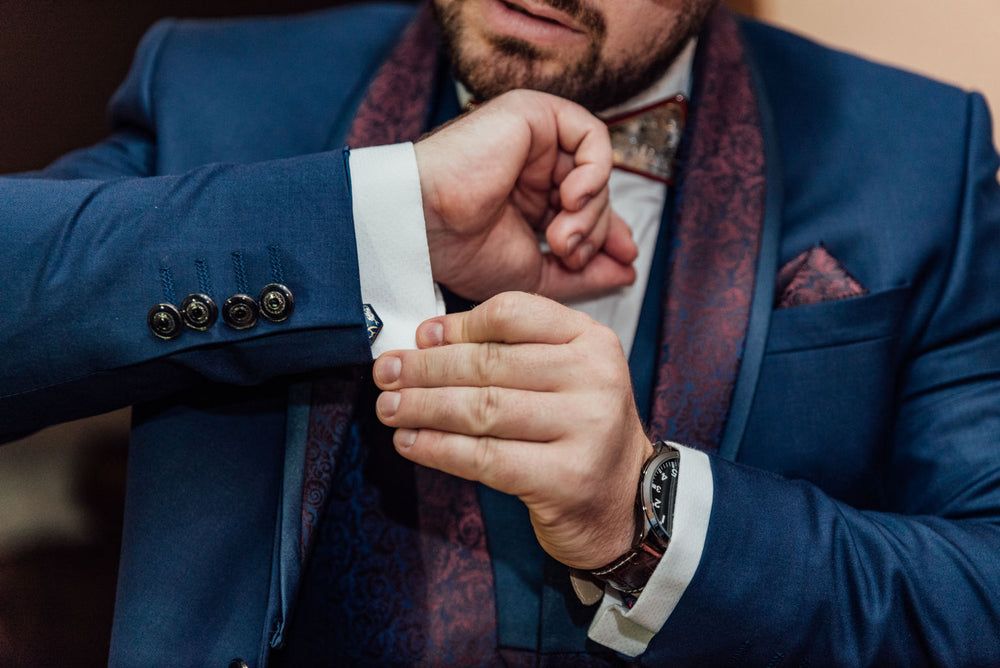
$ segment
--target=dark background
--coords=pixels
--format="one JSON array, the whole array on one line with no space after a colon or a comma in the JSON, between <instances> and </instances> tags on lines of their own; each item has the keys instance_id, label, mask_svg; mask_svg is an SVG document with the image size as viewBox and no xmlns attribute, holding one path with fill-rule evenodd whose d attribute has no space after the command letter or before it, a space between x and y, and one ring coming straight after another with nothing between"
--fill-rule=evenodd
<instances>
[{"instance_id":1,"label":"dark background","mask_svg":"<svg viewBox=\"0 0 1000 668\"><path fill-rule=\"evenodd\" d=\"M77 530L35 533L17 543L16 549L0 550L0 667L69 666L106 666L113 607L124 488L128 410L50 428L24 440L0 448L0 492L8 492L0 512L0 531L14 528L14 517L50 517L39 502L56 494L67 496ZM294 13L339 4L344 0L71 0L0 0L0 174L40 168L64 152L99 141L106 134L105 109L107 100L124 77L140 37L156 19L166 16L199 17ZM752 12L752 0L730 2L742 11Z\"/></svg>"},{"instance_id":2,"label":"dark background","mask_svg":"<svg viewBox=\"0 0 1000 668\"><path fill-rule=\"evenodd\" d=\"M43 166L67 150L98 141L105 133L104 110L107 100L124 77L140 37L155 20L163 16L210 17L214 16L291 13L340 4L334 0L141 0L0 0L0 174Z\"/></svg>"}]
</instances>

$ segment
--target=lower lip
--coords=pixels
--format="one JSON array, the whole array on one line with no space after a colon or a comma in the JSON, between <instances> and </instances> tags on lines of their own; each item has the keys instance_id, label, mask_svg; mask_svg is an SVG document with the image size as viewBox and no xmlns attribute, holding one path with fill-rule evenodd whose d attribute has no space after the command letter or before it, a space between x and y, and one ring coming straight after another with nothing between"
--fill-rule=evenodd
<instances>
[{"instance_id":1,"label":"lower lip","mask_svg":"<svg viewBox=\"0 0 1000 668\"><path fill-rule=\"evenodd\" d=\"M484 0L485 8L481 15L487 27L491 32L523 40L538 46L563 46L569 42L585 38L583 33L556 22L528 15L513 9L500 0Z\"/></svg>"}]
</instances>

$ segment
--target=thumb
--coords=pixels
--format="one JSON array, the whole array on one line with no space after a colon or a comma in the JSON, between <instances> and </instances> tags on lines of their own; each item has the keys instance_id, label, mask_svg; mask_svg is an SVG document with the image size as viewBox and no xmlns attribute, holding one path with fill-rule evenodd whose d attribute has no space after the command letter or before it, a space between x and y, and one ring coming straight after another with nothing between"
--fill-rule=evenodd
<instances>
[{"instance_id":1,"label":"thumb","mask_svg":"<svg viewBox=\"0 0 1000 668\"><path fill-rule=\"evenodd\" d=\"M566 302L597 297L633 284L636 278L636 272L631 263L622 263L604 252L599 252L579 270L568 269L562 261L550 253L544 255L540 281L537 291L538 294L560 302Z\"/></svg>"}]
</instances>

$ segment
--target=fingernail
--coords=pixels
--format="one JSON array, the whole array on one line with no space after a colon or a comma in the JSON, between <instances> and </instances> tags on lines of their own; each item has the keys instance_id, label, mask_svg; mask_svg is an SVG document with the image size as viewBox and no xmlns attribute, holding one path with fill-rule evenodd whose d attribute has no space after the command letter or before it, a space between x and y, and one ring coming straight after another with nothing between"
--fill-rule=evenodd
<instances>
[{"instance_id":1,"label":"fingernail","mask_svg":"<svg viewBox=\"0 0 1000 668\"><path fill-rule=\"evenodd\" d=\"M398 380L401 374L401 361L399 357L393 356L384 356L377 361L375 367L375 374L378 381L384 384L391 384Z\"/></svg>"},{"instance_id":2,"label":"fingernail","mask_svg":"<svg viewBox=\"0 0 1000 668\"><path fill-rule=\"evenodd\" d=\"M594 247L589 241L581 246L579 252L580 260L587 263L594 253Z\"/></svg>"},{"instance_id":3,"label":"fingernail","mask_svg":"<svg viewBox=\"0 0 1000 668\"><path fill-rule=\"evenodd\" d=\"M594 195L588 193L580 198L577 206L577 210L581 210L590 202Z\"/></svg>"},{"instance_id":4,"label":"fingernail","mask_svg":"<svg viewBox=\"0 0 1000 668\"><path fill-rule=\"evenodd\" d=\"M583 239L583 235L580 233L574 233L569 239L567 243L567 256L572 255Z\"/></svg>"},{"instance_id":5,"label":"fingernail","mask_svg":"<svg viewBox=\"0 0 1000 668\"><path fill-rule=\"evenodd\" d=\"M424 325L422 329L422 336L430 346L437 346L442 344L444 340L443 329L443 324L437 320Z\"/></svg>"},{"instance_id":6,"label":"fingernail","mask_svg":"<svg viewBox=\"0 0 1000 668\"><path fill-rule=\"evenodd\" d=\"M378 397L376 407L380 416L385 417L391 417L397 413L400 402L400 393L396 392L384 392Z\"/></svg>"},{"instance_id":7,"label":"fingernail","mask_svg":"<svg viewBox=\"0 0 1000 668\"><path fill-rule=\"evenodd\" d=\"M398 429L395 433L395 442L398 448L410 448L414 443L417 436L417 431L409 429Z\"/></svg>"}]
</instances>

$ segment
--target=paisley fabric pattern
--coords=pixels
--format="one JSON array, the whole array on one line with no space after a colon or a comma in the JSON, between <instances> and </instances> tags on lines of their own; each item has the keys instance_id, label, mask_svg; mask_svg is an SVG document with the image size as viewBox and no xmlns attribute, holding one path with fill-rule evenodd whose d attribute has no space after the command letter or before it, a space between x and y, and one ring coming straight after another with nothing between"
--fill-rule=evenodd
<instances>
[{"instance_id":1,"label":"paisley fabric pattern","mask_svg":"<svg viewBox=\"0 0 1000 668\"><path fill-rule=\"evenodd\" d=\"M403 34L399 43L373 79L359 108L345 143L352 148L381 145L415 140L426 131L438 58L437 44L438 30L430 5L425 3Z\"/></svg>"},{"instance_id":2,"label":"paisley fabric pattern","mask_svg":"<svg viewBox=\"0 0 1000 668\"><path fill-rule=\"evenodd\" d=\"M331 486L334 467L339 453L342 449L353 415L353 402L357 384L357 369L349 369L339 374L333 374L313 384L311 397L306 449L306 458L303 483L302 520L300 546L300 560L306 560L314 531L320 523L327 493Z\"/></svg>"},{"instance_id":3,"label":"paisley fabric pattern","mask_svg":"<svg viewBox=\"0 0 1000 668\"><path fill-rule=\"evenodd\" d=\"M433 663L464 666L491 663L496 648L495 619L492 570L487 549L485 529L474 484L429 468L416 466L416 475L421 553L427 579L426 605L429 654Z\"/></svg>"},{"instance_id":4,"label":"paisley fabric pattern","mask_svg":"<svg viewBox=\"0 0 1000 668\"><path fill-rule=\"evenodd\" d=\"M302 593L288 634L286 651L275 656L277 665L419 665L426 655L428 645L424 622L425 579L416 524L408 514L397 515L396 509L412 508L412 474L385 468L375 472L378 482L369 479L378 459L387 459L394 454L385 434L367 434L355 423L340 449L330 482L325 516L316 533L316 542L302 582ZM396 490L396 499L383 493L383 489Z\"/></svg>"},{"instance_id":5,"label":"paisley fabric pattern","mask_svg":"<svg viewBox=\"0 0 1000 668\"><path fill-rule=\"evenodd\" d=\"M712 452L718 449L740 363L750 311L764 213L765 187L762 130L749 71L735 20L721 7L712 13L699 44L691 109L689 154L681 167L678 202L661 326L661 347L650 420L650 436L656 439L670 439Z\"/></svg>"},{"instance_id":6,"label":"paisley fabric pattern","mask_svg":"<svg viewBox=\"0 0 1000 668\"><path fill-rule=\"evenodd\" d=\"M798 255L779 269L777 276L774 307L778 309L804 305L865 295L869 291L820 243Z\"/></svg>"}]
</instances>

